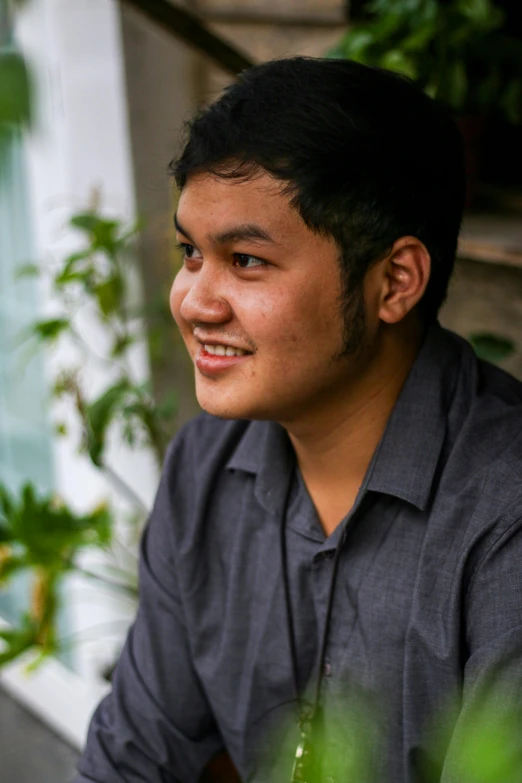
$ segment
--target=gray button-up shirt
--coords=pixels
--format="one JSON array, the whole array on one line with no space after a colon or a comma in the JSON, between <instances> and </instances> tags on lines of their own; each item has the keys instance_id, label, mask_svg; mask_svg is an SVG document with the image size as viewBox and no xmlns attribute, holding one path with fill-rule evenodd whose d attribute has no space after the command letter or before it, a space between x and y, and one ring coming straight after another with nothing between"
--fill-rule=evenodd
<instances>
[{"instance_id":1,"label":"gray button-up shirt","mask_svg":"<svg viewBox=\"0 0 522 783\"><path fill-rule=\"evenodd\" d=\"M326 538L298 471L290 477L293 462L288 437L282 428L270 422L223 421L204 414L184 428L170 446L154 509L142 540L139 610L116 671L112 692L95 712L76 783L168 783L197 781L210 758L226 747L244 781L289 781L294 747L298 736L281 562L279 518L288 480L294 481L286 521L288 572L297 646L299 685L304 692L314 677L323 632L334 551L342 546L326 652L322 689L325 759L322 780L348 780L328 758L349 759L369 742L371 772L361 773L356 782L408 783L463 780L461 747L478 708L519 710L522 699L522 385L503 372L477 360L466 342L437 326L431 328L405 384L367 474L355 508L330 537ZM511 722L504 741L522 747L521 723Z\"/></svg>"}]
</instances>

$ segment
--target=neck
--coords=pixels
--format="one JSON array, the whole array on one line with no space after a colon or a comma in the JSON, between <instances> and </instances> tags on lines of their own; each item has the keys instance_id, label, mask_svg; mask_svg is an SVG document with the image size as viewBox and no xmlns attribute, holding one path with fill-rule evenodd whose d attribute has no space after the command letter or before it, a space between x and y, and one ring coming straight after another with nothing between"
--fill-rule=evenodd
<instances>
[{"instance_id":1,"label":"neck","mask_svg":"<svg viewBox=\"0 0 522 783\"><path fill-rule=\"evenodd\" d=\"M420 332L413 341L410 331L405 340L404 330L388 330L381 332L372 351L372 358L359 367L352 382L332 399L307 416L305 420L284 423L294 448L301 473L316 508L325 532L329 534L348 512L352 505L403 385L418 352L422 336Z\"/></svg>"}]
</instances>

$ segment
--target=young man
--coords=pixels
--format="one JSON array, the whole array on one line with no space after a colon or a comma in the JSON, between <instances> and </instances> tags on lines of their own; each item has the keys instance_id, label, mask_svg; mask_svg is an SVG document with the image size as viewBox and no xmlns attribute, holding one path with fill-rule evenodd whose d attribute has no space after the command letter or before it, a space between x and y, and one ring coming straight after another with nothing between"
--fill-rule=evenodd
<instances>
[{"instance_id":1,"label":"young man","mask_svg":"<svg viewBox=\"0 0 522 783\"><path fill-rule=\"evenodd\" d=\"M512 781L520 758L519 707L522 676L522 387L506 374L478 361L465 341L441 329L436 319L453 267L465 189L461 138L445 111L403 78L348 62L295 58L254 67L191 124L188 142L173 171L181 192L175 223L185 260L172 288L171 307L195 366L197 396L205 413L181 431L170 446L155 506L142 541L140 607L115 675L112 693L94 715L77 783L174 783L213 779L261 781L460 782L473 779L473 758L501 732L501 769L495 780ZM494 728L493 738L481 732L483 715Z\"/></svg>"}]
</instances>

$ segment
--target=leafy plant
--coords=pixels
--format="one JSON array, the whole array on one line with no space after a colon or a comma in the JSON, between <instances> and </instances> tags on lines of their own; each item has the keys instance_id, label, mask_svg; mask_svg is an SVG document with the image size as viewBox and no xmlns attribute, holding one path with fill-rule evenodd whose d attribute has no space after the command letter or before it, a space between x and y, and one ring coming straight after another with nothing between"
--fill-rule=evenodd
<instances>
[{"instance_id":1,"label":"leafy plant","mask_svg":"<svg viewBox=\"0 0 522 783\"><path fill-rule=\"evenodd\" d=\"M132 352L146 340L147 333L165 333L165 306L141 308L132 304L132 246L139 229L138 223L126 228L121 221L105 217L93 208L73 216L69 224L83 239L81 246L56 266L43 268L29 263L19 271L21 276L46 275L60 310L54 317L36 321L23 336L23 345L32 345L32 350L54 349L63 342L74 342L79 359L76 364L61 366L54 380L52 396L70 401L81 426L79 449L133 505L138 526L142 523L147 511L132 487L107 464L107 435L114 427L129 445L151 448L159 466L173 427L176 405L173 394L160 401L155 400L150 384L137 377L133 371ZM122 591L135 600L137 591L135 555L130 570L114 567L95 573L87 572L80 564L80 555L87 548L117 546L118 522L106 505L83 515L78 514L55 497L41 497L32 485L26 484L17 498L0 484L0 587L8 585L11 578L22 570L32 574L31 608L15 627L0 633L4 646L0 653L0 667L30 648L39 649L41 659L60 650L63 645L56 632L60 592L67 574L80 573L111 589ZM88 389L85 368L94 362L102 366L106 377L106 385L94 395ZM57 421L57 435L67 434L67 424ZM89 329L81 328L81 318L89 317Z\"/></svg>"},{"instance_id":2,"label":"leafy plant","mask_svg":"<svg viewBox=\"0 0 522 783\"><path fill-rule=\"evenodd\" d=\"M52 289L63 310L59 316L35 322L26 336L39 347L54 347L62 340L72 340L85 358L78 365L62 368L55 381L53 391L55 398L70 397L83 427L82 449L97 467L103 469L107 430L116 420L120 423L124 439L128 444L151 447L159 466L169 437L168 425L172 423L176 408L173 395L160 403L155 400L150 385L133 377L131 351L145 339L144 329L165 328L165 313L163 308L152 311L149 306L147 318L144 311L130 305L129 281L132 277L130 246L138 233L139 224L124 229L120 221L104 218L95 209L72 216L70 225L84 236L85 246L67 257L51 275ZM83 365L92 360L105 367L111 382L93 399L88 398L84 390ZM108 342L102 350L98 339L94 345L85 338L78 325L78 318L83 310L101 326ZM28 264L20 270L20 276L39 275L40 267Z\"/></svg>"},{"instance_id":3,"label":"leafy plant","mask_svg":"<svg viewBox=\"0 0 522 783\"><path fill-rule=\"evenodd\" d=\"M495 363L501 361L511 355L516 349L514 342L507 338L489 333L478 333L470 336L470 341L473 346L478 357L485 360Z\"/></svg>"},{"instance_id":4,"label":"leafy plant","mask_svg":"<svg viewBox=\"0 0 522 783\"><path fill-rule=\"evenodd\" d=\"M516 697L496 682L490 682L490 694L484 693L484 701L468 704L460 717L462 694L457 691L449 694L443 705L423 727L415 755L417 783L439 783L443 778L461 783L522 783L522 752L519 739L522 714ZM368 782L383 779L382 759L386 757L390 742L390 723L386 717L387 705L376 701L369 693L350 693L349 697L330 694L324 714L316 729L309 734L309 752L304 771L298 770L293 780L307 780L311 783L321 783L328 780ZM293 760L299 737L295 716L276 725L261 761L261 768L268 771L267 779L280 780L290 779L289 769Z\"/></svg>"},{"instance_id":5,"label":"leafy plant","mask_svg":"<svg viewBox=\"0 0 522 783\"><path fill-rule=\"evenodd\" d=\"M23 3L10 0L0 0L0 177L4 166L4 157L13 134L19 130L30 126L32 115L32 86L29 70L23 56L12 47L10 39L10 15L13 9Z\"/></svg>"},{"instance_id":6,"label":"leafy plant","mask_svg":"<svg viewBox=\"0 0 522 783\"><path fill-rule=\"evenodd\" d=\"M0 633L6 647L0 654L0 665L6 664L31 647L39 647L42 656L57 652L56 624L58 605L58 586L64 575L76 568L76 556L83 548L108 545L111 537L111 518L107 508L103 506L84 516L76 515L55 498L42 498L37 495L33 486L27 483L22 490L20 498L13 497L5 488L0 486L0 585L6 584L13 575L29 569L34 575L30 614L23 617L18 628L8 630Z\"/></svg>"},{"instance_id":7,"label":"leafy plant","mask_svg":"<svg viewBox=\"0 0 522 783\"><path fill-rule=\"evenodd\" d=\"M366 5L370 18L348 30L338 45L329 53L333 56L352 59L358 62L395 71L414 79L433 97L445 103L461 114L486 113L500 109L509 121L516 124L522 122L522 43L503 33L504 13L492 0L372 0Z\"/></svg>"},{"instance_id":8,"label":"leafy plant","mask_svg":"<svg viewBox=\"0 0 522 783\"><path fill-rule=\"evenodd\" d=\"M52 317L36 321L27 335L36 351L54 348L64 341L74 342L81 358L76 365L61 366L54 380L53 396L71 400L81 427L80 450L133 505L134 529L142 523L147 511L132 487L106 463L107 435L116 424L120 435L130 446L149 446L160 464L176 412L176 400L173 394L156 401L151 386L133 374L132 352L148 339L152 359L160 361L171 320L165 305L166 299L145 309L133 306L129 282L132 276L130 249L140 226L124 227L120 221L102 217L95 207L72 217L71 226L83 237L83 245L55 268L44 269L62 311ZM65 644L57 635L57 617L61 591L67 574L78 572L134 599L137 594L136 559L132 552L126 558L126 568L106 567L96 573L88 573L80 566L79 556L88 547L109 548L123 559L124 545L118 538L118 521L106 506L81 516L54 497L41 497L32 485L26 485L16 498L0 483L0 588L6 588L20 570L31 573L30 611L21 617L16 627L0 631L0 666L33 647L43 656L58 652ZM15 135L31 127L33 98L31 74L23 55L17 50L12 39L13 14L26 0L0 0L0 178L4 169L4 157ZM94 397L87 383L85 367L94 360L104 367L108 382ZM86 340L78 319L85 312L101 327L102 341ZM22 271L22 275L40 275L41 267L29 264ZM56 422L56 434L66 435L67 423Z\"/></svg>"}]
</instances>

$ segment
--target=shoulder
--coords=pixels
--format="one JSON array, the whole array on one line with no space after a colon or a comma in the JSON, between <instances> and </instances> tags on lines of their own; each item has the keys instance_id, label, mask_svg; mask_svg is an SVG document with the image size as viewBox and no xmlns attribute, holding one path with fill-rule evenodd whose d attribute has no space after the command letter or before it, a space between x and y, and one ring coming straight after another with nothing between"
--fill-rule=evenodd
<instances>
[{"instance_id":1,"label":"shoulder","mask_svg":"<svg viewBox=\"0 0 522 783\"><path fill-rule=\"evenodd\" d=\"M447 416L447 440L439 487L440 497L455 529L464 533L464 542L474 549L487 547L522 517L522 383L501 369L477 358L471 346L464 340L450 333L445 333L460 353L458 376Z\"/></svg>"},{"instance_id":2,"label":"shoulder","mask_svg":"<svg viewBox=\"0 0 522 783\"><path fill-rule=\"evenodd\" d=\"M457 453L467 474L480 467L489 467L498 462L508 462L515 471L522 470L522 383L504 370L478 358L470 344L460 336L442 329L445 348L455 356L452 389L446 412L447 428L452 451Z\"/></svg>"},{"instance_id":3,"label":"shoulder","mask_svg":"<svg viewBox=\"0 0 522 783\"><path fill-rule=\"evenodd\" d=\"M475 359L476 369L472 376L474 380L474 387L470 396L469 415L462 434L468 442L469 454L472 462L475 453L478 460L486 463L490 474L508 472L522 480L522 383L503 370L485 361ZM522 481L516 488L518 497L522 499Z\"/></svg>"}]
</instances>

